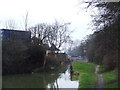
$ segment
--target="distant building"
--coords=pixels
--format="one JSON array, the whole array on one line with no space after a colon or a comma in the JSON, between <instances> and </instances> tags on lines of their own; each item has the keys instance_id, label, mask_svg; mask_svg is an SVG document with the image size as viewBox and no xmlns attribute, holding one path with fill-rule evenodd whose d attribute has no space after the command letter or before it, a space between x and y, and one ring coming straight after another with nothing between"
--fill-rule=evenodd
<instances>
[{"instance_id":1,"label":"distant building","mask_svg":"<svg viewBox=\"0 0 120 90\"><path fill-rule=\"evenodd\" d=\"M75 60L81 60L81 56L73 56L69 57L69 58L74 61Z\"/></svg>"},{"instance_id":2,"label":"distant building","mask_svg":"<svg viewBox=\"0 0 120 90\"><path fill-rule=\"evenodd\" d=\"M50 50L56 52L60 51L52 42L51 48L50 46Z\"/></svg>"}]
</instances>

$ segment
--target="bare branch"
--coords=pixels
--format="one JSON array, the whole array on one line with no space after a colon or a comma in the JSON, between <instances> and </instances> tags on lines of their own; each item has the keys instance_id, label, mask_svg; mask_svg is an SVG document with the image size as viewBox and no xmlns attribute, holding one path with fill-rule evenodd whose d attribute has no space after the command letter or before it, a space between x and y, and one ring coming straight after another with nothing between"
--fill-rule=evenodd
<instances>
[{"instance_id":1,"label":"bare branch","mask_svg":"<svg viewBox=\"0 0 120 90\"><path fill-rule=\"evenodd\" d=\"M28 27L28 14L29 14L27 10L25 17L25 31L27 31Z\"/></svg>"},{"instance_id":2,"label":"bare branch","mask_svg":"<svg viewBox=\"0 0 120 90\"><path fill-rule=\"evenodd\" d=\"M10 19L6 21L5 24L5 28L8 29L15 29L17 27L15 21L16 20Z\"/></svg>"}]
</instances>

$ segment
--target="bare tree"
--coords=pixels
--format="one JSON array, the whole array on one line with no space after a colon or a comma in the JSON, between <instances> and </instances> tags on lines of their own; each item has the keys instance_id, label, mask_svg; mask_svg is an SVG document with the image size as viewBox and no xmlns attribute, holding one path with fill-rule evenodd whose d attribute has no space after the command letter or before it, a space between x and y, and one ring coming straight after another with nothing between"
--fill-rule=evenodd
<instances>
[{"instance_id":1,"label":"bare tree","mask_svg":"<svg viewBox=\"0 0 120 90\"><path fill-rule=\"evenodd\" d=\"M45 39L50 35L51 31L50 27L51 29L51 27L45 23L42 23L37 25L33 27L28 28L30 29L28 30L31 31L33 39L35 36L37 38L39 43L37 44L41 44L45 43L46 40Z\"/></svg>"},{"instance_id":2,"label":"bare tree","mask_svg":"<svg viewBox=\"0 0 120 90\"><path fill-rule=\"evenodd\" d=\"M6 21L5 24L5 28L8 29L15 29L17 26L15 20L11 19L10 19Z\"/></svg>"},{"instance_id":3,"label":"bare tree","mask_svg":"<svg viewBox=\"0 0 120 90\"><path fill-rule=\"evenodd\" d=\"M37 37L39 42L39 44L44 44L42 43L53 45L53 44L58 48L59 48L64 44L62 43L66 43L70 37L71 31L68 30L68 26L66 26L70 24L71 23L67 23L61 24L56 21L54 24L47 24L45 23L39 24L34 27L29 28L29 31L31 31L33 37Z\"/></svg>"},{"instance_id":4,"label":"bare tree","mask_svg":"<svg viewBox=\"0 0 120 90\"><path fill-rule=\"evenodd\" d=\"M27 31L28 27L28 14L29 14L27 10L25 17L25 31Z\"/></svg>"},{"instance_id":5,"label":"bare tree","mask_svg":"<svg viewBox=\"0 0 120 90\"><path fill-rule=\"evenodd\" d=\"M57 48L60 48L63 44L64 43L65 43L69 40L71 32L68 30L68 26L67 25L71 24L69 23L65 23L61 25L61 24L56 21L55 24L52 25L52 33L48 36L48 40L50 44L52 44L56 45Z\"/></svg>"}]
</instances>

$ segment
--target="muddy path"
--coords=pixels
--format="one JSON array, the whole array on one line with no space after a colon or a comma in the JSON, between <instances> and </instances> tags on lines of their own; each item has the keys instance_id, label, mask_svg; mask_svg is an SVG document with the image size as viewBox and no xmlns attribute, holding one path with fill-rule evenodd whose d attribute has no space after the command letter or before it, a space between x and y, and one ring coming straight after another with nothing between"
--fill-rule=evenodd
<instances>
[{"instance_id":1,"label":"muddy path","mask_svg":"<svg viewBox=\"0 0 120 90\"><path fill-rule=\"evenodd\" d=\"M98 78L98 82L97 83L96 88L104 88L104 82L103 75L99 73L99 67L101 66L97 65L96 68L95 72Z\"/></svg>"}]
</instances>

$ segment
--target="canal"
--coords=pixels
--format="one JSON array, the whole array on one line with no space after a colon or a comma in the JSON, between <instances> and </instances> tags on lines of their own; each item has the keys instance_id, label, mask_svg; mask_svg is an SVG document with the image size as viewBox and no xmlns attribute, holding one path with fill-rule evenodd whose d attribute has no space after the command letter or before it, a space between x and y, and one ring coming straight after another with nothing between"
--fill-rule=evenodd
<instances>
[{"instance_id":1,"label":"canal","mask_svg":"<svg viewBox=\"0 0 120 90\"><path fill-rule=\"evenodd\" d=\"M71 78L70 69L70 65L68 65L67 69L63 72L56 71L52 72L44 72L29 74L25 74L9 75L1 77L3 78L2 81L3 79L2 86L4 88L75 88L77 89L79 85L79 81L72 81Z\"/></svg>"}]
</instances>

